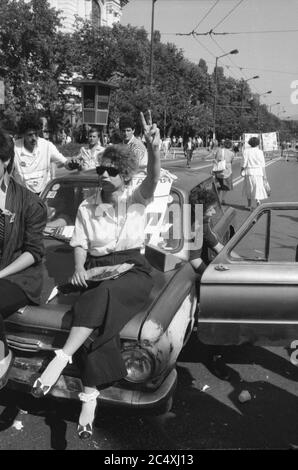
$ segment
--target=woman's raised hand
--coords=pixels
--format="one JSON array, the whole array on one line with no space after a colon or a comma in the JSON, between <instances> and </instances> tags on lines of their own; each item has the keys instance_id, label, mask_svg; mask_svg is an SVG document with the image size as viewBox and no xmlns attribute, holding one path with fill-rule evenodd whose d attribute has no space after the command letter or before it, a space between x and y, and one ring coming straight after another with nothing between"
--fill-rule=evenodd
<instances>
[{"instance_id":1,"label":"woman's raised hand","mask_svg":"<svg viewBox=\"0 0 298 470\"><path fill-rule=\"evenodd\" d=\"M147 123L143 113L142 112L140 113L142 124L144 136L147 143L151 143L153 147L159 147L160 145L160 133L159 129L155 123L152 123L152 119L151 112L152 111L148 110L148 123Z\"/></svg>"}]
</instances>

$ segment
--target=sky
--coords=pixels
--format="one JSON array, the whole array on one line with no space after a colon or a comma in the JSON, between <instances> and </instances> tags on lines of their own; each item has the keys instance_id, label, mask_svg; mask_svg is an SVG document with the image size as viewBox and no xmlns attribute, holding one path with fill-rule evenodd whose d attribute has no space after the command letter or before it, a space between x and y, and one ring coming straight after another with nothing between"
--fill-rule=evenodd
<instances>
[{"instance_id":1,"label":"sky","mask_svg":"<svg viewBox=\"0 0 298 470\"><path fill-rule=\"evenodd\" d=\"M162 43L172 42L184 52L185 57L198 64L201 57L207 62L209 74L213 70L216 58L234 49L238 49L239 53L235 55L229 55L218 59L218 66L224 66L225 74L234 78L247 80L256 75L260 78L248 81L253 93L260 93L260 102L269 106L271 111L282 119L298 118L298 0L156 0L154 11L154 29L160 31ZM121 23L125 25L142 26L148 31L150 39L152 8L152 0L130 0L128 5L124 7ZM217 33L223 32L244 34L185 36L180 36L176 33L205 33L211 30ZM271 90L272 94L262 94Z\"/></svg>"}]
</instances>

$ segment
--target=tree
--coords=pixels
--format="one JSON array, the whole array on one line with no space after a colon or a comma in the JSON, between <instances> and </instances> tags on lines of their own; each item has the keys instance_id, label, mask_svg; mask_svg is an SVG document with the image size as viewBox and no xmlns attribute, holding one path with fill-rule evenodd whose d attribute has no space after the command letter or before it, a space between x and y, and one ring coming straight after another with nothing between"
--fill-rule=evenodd
<instances>
[{"instance_id":1,"label":"tree","mask_svg":"<svg viewBox=\"0 0 298 470\"><path fill-rule=\"evenodd\" d=\"M16 123L21 113L28 109L38 108L46 113L50 110L51 103L59 103L63 97L63 92L67 85L60 82L59 78L63 72L68 76L71 72L71 49L72 41L70 36L57 31L60 24L59 14L51 8L46 0L33 0L29 2L12 0L2 0L0 7L0 62L8 70L5 75L6 93L6 101L8 105L2 115L3 121Z\"/></svg>"}]
</instances>

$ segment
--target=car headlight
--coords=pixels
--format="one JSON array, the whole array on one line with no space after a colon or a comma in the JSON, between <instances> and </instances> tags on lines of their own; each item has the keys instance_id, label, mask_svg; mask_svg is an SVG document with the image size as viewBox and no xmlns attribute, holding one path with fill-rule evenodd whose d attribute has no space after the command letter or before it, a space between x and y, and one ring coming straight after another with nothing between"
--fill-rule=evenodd
<instances>
[{"instance_id":1,"label":"car headlight","mask_svg":"<svg viewBox=\"0 0 298 470\"><path fill-rule=\"evenodd\" d=\"M151 375L153 370L153 359L147 351L140 348L141 349L127 349L122 352L122 357L125 363L128 375L124 379L130 382L138 383L146 381Z\"/></svg>"}]
</instances>

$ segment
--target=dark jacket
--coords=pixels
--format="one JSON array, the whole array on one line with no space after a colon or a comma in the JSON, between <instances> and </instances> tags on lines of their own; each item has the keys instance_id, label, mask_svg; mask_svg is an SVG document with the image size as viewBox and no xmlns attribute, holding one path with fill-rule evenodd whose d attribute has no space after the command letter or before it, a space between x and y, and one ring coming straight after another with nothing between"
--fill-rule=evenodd
<instances>
[{"instance_id":1,"label":"dark jacket","mask_svg":"<svg viewBox=\"0 0 298 470\"><path fill-rule=\"evenodd\" d=\"M0 259L0 270L7 266L25 252L31 253L35 261L33 265L18 273L6 277L6 279L20 286L32 303L39 304L43 278L42 271L42 261L44 254L44 248L42 234L44 228L46 224L47 212L44 204L38 196L26 188L20 185L11 177L7 189L5 209L11 213L5 215L5 224L4 239L2 255Z\"/></svg>"}]
</instances>

